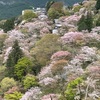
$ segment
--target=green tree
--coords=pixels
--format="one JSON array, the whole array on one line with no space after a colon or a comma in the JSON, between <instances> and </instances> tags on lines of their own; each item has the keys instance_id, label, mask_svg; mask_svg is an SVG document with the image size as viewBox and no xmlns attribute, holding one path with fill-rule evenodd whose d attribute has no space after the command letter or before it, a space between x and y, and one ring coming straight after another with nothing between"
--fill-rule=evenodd
<instances>
[{"instance_id":1,"label":"green tree","mask_svg":"<svg viewBox=\"0 0 100 100\"><path fill-rule=\"evenodd\" d=\"M40 64L42 66L46 65L50 59L51 55L55 52L59 50L61 50L61 43L58 41L59 37L60 36L52 34L48 34L46 35L42 38L36 43L35 48L34 47L31 51L32 56L36 59L37 62L38 60L38 64Z\"/></svg>"},{"instance_id":2,"label":"green tree","mask_svg":"<svg viewBox=\"0 0 100 100\"><path fill-rule=\"evenodd\" d=\"M33 75L30 74L26 75L24 80L23 81L24 89L29 89L30 88L38 85L37 78Z\"/></svg>"},{"instance_id":3,"label":"green tree","mask_svg":"<svg viewBox=\"0 0 100 100\"><path fill-rule=\"evenodd\" d=\"M33 18L36 18L37 17L36 13L35 13L31 10L25 10L23 16L24 21L25 20L29 20Z\"/></svg>"},{"instance_id":4,"label":"green tree","mask_svg":"<svg viewBox=\"0 0 100 100\"><path fill-rule=\"evenodd\" d=\"M4 44L5 39L7 38L7 34L1 34L0 37L0 50L2 51Z\"/></svg>"},{"instance_id":5,"label":"green tree","mask_svg":"<svg viewBox=\"0 0 100 100\"><path fill-rule=\"evenodd\" d=\"M100 26L100 16L99 16L96 21L96 26Z\"/></svg>"},{"instance_id":6,"label":"green tree","mask_svg":"<svg viewBox=\"0 0 100 100\"><path fill-rule=\"evenodd\" d=\"M100 0L97 0L97 1L95 6L97 11L98 10L100 9Z\"/></svg>"},{"instance_id":7,"label":"green tree","mask_svg":"<svg viewBox=\"0 0 100 100\"><path fill-rule=\"evenodd\" d=\"M80 83L82 83L83 82L83 79L80 77L75 79L75 80L72 80L71 82L68 83L66 91L65 90L64 97L62 95L61 100L74 100L74 97L76 96L76 93L77 93L77 88L80 90ZM83 95L81 94L81 91L79 91L80 92L79 95L80 95L80 98L81 98L81 95ZM81 99L80 100L81 100Z\"/></svg>"},{"instance_id":8,"label":"green tree","mask_svg":"<svg viewBox=\"0 0 100 100\"><path fill-rule=\"evenodd\" d=\"M8 57L6 65L8 69L8 72L9 76L13 76L14 74L14 67L17 63L19 59L23 57L23 53L22 50L21 50L17 40L15 40L13 46L12 45L12 50Z\"/></svg>"},{"instance_id":9,"label":"green tree","mask_svg":"<svg viewBox=\"0 0 100 100\"><path fill-rule=\"evenodd\" d=\"M15 70L14 71L16 78L16 79L21 80L23 80L21 79L29 73L32 73L32 63L30 59L26 57L22 57L24 58L19 59L17 64L15 66Z\"/></svg>"},{"instance_id":10,"label":"green tree","mask_svg":"<svg viewBox=\"0 0 100 100\"><path fill-rule=\"evenodd\" d=\"M4 78L7 72L6 71L6 67L4 66L0 66L0 81Z\"/></svg>"},{"instance_id":11,"label":"green tree","mask_svg":"<svg viewBox=\"0 0 100 100\"><path fill-rule=\"evenodd\" d=\"M6 100L20 100L22 98L23 94L21 92L17 92L16 90L16 92L9 94L5 94L4 97Z\"/></svg>"},{"instance_id":12,"label":"green tree","mask_svg":"<svg viewBox=\"0 0 100 100\"><path fill-rule=\"evenodd\" d=\"M85 22L87 26L87 30L90 32L93 26L93 20L91 12L88 12L86 17Z\"/></svg>"},{"instance_id":13,"label":"green tree","mask_svg":"<svg viewBox=\"0 0 100 100\"><path fill-rule=\"evenodd\" d=\"M10 30L14 28L14 24L15 18L10 18L12 19L8 19L3 25L3 28L4 32L10 31Z\"/></svg>"},{"instance_id":14,"label":"green tree","mask_svg":"<svg viewBox=\"0 0 100 100\"><path fill-rule=\"evenodd\" d=\"M18 85L17 84L15 80L13 78L5 77L1 82L0 84L1 88L2 91L5 92L14 86Z\"/></svg>"},{"instance_id":15,"label":"green tree","mask_svg":"<svg viewBox=\"0 0 100 100\"><path fill-rule=\"evenodd\" d=\"M48 17L51 19L55 19L60 17L64 15L65 15L63 7L63 3L61 2L56 2L54 3L53 3L50 7L48 11Z\"/></svg>"},{"instance_id":16,"label":"green tree","mask_svg":"<svg viewBox=\"0 0 100 100\"><path fill-rule=\"evenodd\" d=\"M80 31L84 30L88 30L90 32L93 26L93 20L91 12L88 12L86 16L82 15L82 16L79 21L78 24L78 30Z\"/></svg>"},{"instance_id":17,"label":"green tree","mask_svg":"<svg viewBox=\"0 0 100 100\"><path fill-rule=\"evenodd\" d=\"M83 14L78 23L78 30L80 31L88 29L87 28L87 26L85 22L85 16Z\"/></svg>"},{"instance_id":18,"label":"green tree","mask_svg":"<svg viewBox=\"0 0 100 100\"><path fill-rule=\"evenodd\" d=\"M52 0L47 2L45 8L46 6L46 8L47 13L49 9L53 3L54 3L56 2Z\"/></svg>"}]
</instances>

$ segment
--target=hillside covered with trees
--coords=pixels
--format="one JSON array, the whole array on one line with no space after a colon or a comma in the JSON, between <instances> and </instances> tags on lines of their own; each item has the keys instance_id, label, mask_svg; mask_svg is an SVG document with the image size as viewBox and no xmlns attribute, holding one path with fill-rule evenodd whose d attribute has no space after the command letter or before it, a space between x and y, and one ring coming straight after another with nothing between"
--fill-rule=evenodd
<instances>
[{"instance_id":1,"label":"hillside covered with trees","mask_svg":"<svg viewBox=\"0 0 100 100\"><path fill-rule=\"evenodd\" d=\"M65 6L63 2L53 1L48 1L45 6L45 8L29 9L25 9L20 16L5 20L0 21L0 100L100 100L100 0L86 0L82 2L75 4L72 6Z\"/></svg>"}]
</instances>

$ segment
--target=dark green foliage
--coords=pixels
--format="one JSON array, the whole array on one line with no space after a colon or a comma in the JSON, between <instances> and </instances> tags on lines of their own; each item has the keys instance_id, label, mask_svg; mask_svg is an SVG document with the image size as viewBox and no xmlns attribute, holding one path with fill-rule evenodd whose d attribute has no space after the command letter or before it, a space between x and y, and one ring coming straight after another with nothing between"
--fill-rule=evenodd
<instances>
[{"instance_id":1,"label":"dark green foliage","mask_svg":"<svg viewBox=\"0 0 100 100\"><path fill-rule=\"evenodd\" d=\"M63 100L74 100L74 96L75 97L77 92L77 88L80 88L79 84L80 85L81 82L82 84L83 80L83 79L79 77L80 78L76 78L76 79L71 81L71 82L68 83L67 88L65 92L65 96L60 99ZM79 94L81 99L81 94L82 96L81 91L79 91L80 93Z\"/></svg>"},{"instance_id":2,"label":"dark green foliage","mask_svg":"<svg viewBox=\"0 0 100 100\"><path fill-rule=\"evenodd\" d=\"M100 0L97 0L96 7L95 5L97 11L98 10L100 9Z\"/></svg>"},{"instance_id":3,"label":"dark green foliage","mask_svg":"<svg viewBox=\"0 0 100 100\"><path fill-rule=\"evenodd\" d=\"M56 2L54 3L53 3L50 7L48 11L48 17L51 19L55 19L60 17L64 15L65 15L63 7L63 3L61 2Z\"/></svg>"},{"instance_id":4,"label":"dark green foliage","mask_svg":"<svg viewBox=\"0 0 100 100\"><path fill-rule=\"evenodd\" d=\"M12 19L9 19L4 23L3 28L4 32L6 32L12 30L14 27L14 22L15 18L10 18Z\"/></svg>"},{"instance_id":5,"label":"dark green foliage","mask_svg":"<svg viewBox=\"0 0 100 100\"><path fill-rule=\"evenodd\" d=\"M99 16L96 22L96 26L100 26L100 16Z\"/></svg>"},{"instance_id":6,"label":"dark green foliage","mask_svg":"<svg viewBox=\"0 0 100 100\"><path fill-rule=\"evenodd\" d=\"M78 30L80 31L88 29L87 28L87 26L85 22L85 16L83 14L78 23Z\"/></svg>"},{"instance_id":7,"label":"dark green foliage","mask_svg":"<svg viewBox=\"0 0 100 100\"><path fill-rule=\"evenodd\" d=\"M45 8L46 6L46 8L47 13L49 9L54 2L55 4L55 1L51 1L53 0L47 2Z\"/></svg>"},{"instance_id":8,"label":"dark green foliage","mask_svg":"<svg viewBox=\"0 0 100 100\"><path fill-rule=\"evenodd\" d=\"M27 75L26 75L23 81L24 89L28 89L32 87L38 86L37 78L33 75L29 74Z\"/></svg>"},{"instance_id":9,"label":"dark green foliage","mask_svg":"<svg viewBox=\"0 0 100 100\"><path fill-rule=\"evenodd\" d=\"M90 32L93 26L93 19L91 13L92 12L88 12L86 16L82 15L82 16L79 21L78 24L78 30L80 31L84 30L88 30Z\"/></svg>"},{"instance_id":10,"label":"dark green foliage","mask_svg":"<svg viewBox=\"0 0 100 100\"><path fill-rule=\"evenodd\" d=\"M20 100L21 99L23 94L20 92L15 91L14 93L9 94L5 94L4 98L7 100Z\"/></svg>"},{"instance_id":11,"label":"dark green foliage","mask_svg":"<svg viewBox=\"0 0 100 100\"><path fill-rule=\"evenodd\" d=\"M87 26L87 30L90 32L93 26L93 20L91 12L88 12L86 17L85 22Z\"/></svg>"},{"instance_id":12,"label":"dark green foliage","mask_svg":"<svg viewBox=\"0 0 100 100\"><path fill-rule=\"evenodd\" d=\"M24 58L19 59L18 63L15 65L15 70L14 71L16 78L16 79L21 80L23 80L21 79L29 73L32 73L32 63L30 59L26 57L22 57Z\"/></svg>"},{"instance_id":13,"label":"dark green foliage","mask_svg":"<svg viewBox=\"0 0 100 100\"><path fill-rule=\"evenodd\" d=\"M23 58L23 55L22 50L21 50L17 40L15 40L14 43L13 47L12 45L12 50L8 57L6 65L8 69L9 73L10 76L11 74L11 77L14 73L14 69L15 63L16 65L18 61L22 56Z\"/></svg>"}]
</instances>

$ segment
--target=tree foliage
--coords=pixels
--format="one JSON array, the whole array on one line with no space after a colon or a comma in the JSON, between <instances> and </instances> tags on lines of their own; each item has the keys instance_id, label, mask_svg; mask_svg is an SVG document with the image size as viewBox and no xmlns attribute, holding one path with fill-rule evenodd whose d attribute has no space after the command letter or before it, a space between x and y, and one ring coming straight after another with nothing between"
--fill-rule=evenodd
<instances>
[{"instance_id":1,"label":"tree foliage","mask_svg":"<svg viewBox=\"0 0 100 100\"><path fill-rule=\"evenodd\" d=\"M6 91L10 89L8 88L10 88L17 85L16 81L12 78L6 77L1 81L0 85L3 92L7 92Z\"/></svg>"},{"instance_id":2,"label":"tree foliage","mask_svg":"<svg viewBox=\"0 0 100 100\"><path fill-rule=\"evenodd\" d=\"M12 19L8 19L3 25L3 28L4 32L10 31L10 30L14 28L14 24L15 18L10 18Z\"/></svg>"},{"instance_id":3,"label":"tree foliage","mask_svg":"<svg viewBox=\"0 0 100 100\"><path fill-rule=\"evenodd\" d=\"M55 19L60 17L64 15L63 4L62 2L56 2L54 3L50 6L50 7L48 11L48 17L51 19Z\"/></svg>"},{"instance_id":4,"label":"tree foliage","mask_svg":"<svg viewBox=\"0 0 100 100\"><path fill-rule=\"evenodd\" d=\"M35 13L31 10L25 10L23 15L23 19L26 20L33 19L31 18L36 18L37 17L36 13Z\"/></svg>"},{"instance_id":5,"label":"tree foliage","mask_svg":"<svg viewBox=\"0 0 100 100\"><path fill-rule=\"evenodd\" d=\"M86 16L82 15L82 16L79 21L78 24L78 30L80 31L84 30L88 30L90 32L93 26L93 20L91 12L88 12Z\"/></svg>"},{"instance_id":6,"label":"tree foliage","mask_svg":"<svg viewBox=\"0 0 100 100\"><path fill-rule=\"evenodd\" d=\"M65 96L67 100L74 100L74 99L76 95L76 91L77 85L80 85L78 84L82 83L83 79L79 77L80 78L77 78L69 83L68 82L67 89L65 92ZM81 94L80 93L80 95L81 95Z\"/></svg>"},{"instance_id":7,"label":"tree foliage","mask_svg":"<svg viewBox=\"0 0 100 100\"><path fill-rule=\"evenodd\" d=\"M58 42L59 36L57 35L52 34L48 34L46 35L42 38L36 43L35 48L34 47L31 51L31 53L35 58L41 66L43 66L47 64L50 59L51 55L55 52L61 50L61 45L59 41Z\"/></svg>"},{"instance_id":8,"label":"tree foliage","mask_svg":"<svg viewBox=\"0 0 100 100\"><path fill-rule=\"evenodd\" d=\"M4 100L20 100L21 99L23 94L21 92L17 92L16 90L16 92L9 94L5 94L4 98L6 99Z\"/></svg>"},{"instance_id":9,"label":"tree foliage","mask_svg":"<svg viewBox=\"0 0 100 100\"><path fill-rule=\"evenodd\" d=\"M12 50L9 55L7 61L6 65L9 71L9 76L11 76L15 73L13 73L14 71L14 67L17 63L19 59L23 57L23 53L22 50L21 50L17 40L15 40L13 46L12 45Z\"/></svg>"},{"instance_id":10,"label":"tree foliage","mask_svg":"<svg viewBox=\"0 0 100 100\"><path fill-rule=\"evenodd\" d=\"M46 8L47 13L49 9L53 3L54 3L56 2L52 0L47 2L45 8L46 6Z\"/></svg>"},{"instance_id":11,"label":"tree foliage","mask_svg":"<svg viewBox=\"0 0 100 100\"><path fill-rule=\"evenodd\" d=\"M22 80L23 77L27 75L27 74L32 72L32 63L30 59L26 57L22 57L24 58L19 59L17 65L16 63L14 72L17 79Z\"/></svg>"},{"instance_id":12,"label":"tree foliage","mask_svg":"<svg viewBox=\"0 0 100 100\"><path fill-rule=\"evenodd\" d=\"M26 75L24 80L23 81L24 89L29 89L30 88L38 85L37 78L33 75L30 74Z\"/></svg>"},{"instance_id":13,"label":"tree foliage","mask_svg":"<svg viewBox=\"0 0 100 100\"><path fill-rule=\"evenodd\" d=\"M97 11L98 10L100 9L100 0L97 0L97 1L95 6Z\"/></svg>"}]
</instances>

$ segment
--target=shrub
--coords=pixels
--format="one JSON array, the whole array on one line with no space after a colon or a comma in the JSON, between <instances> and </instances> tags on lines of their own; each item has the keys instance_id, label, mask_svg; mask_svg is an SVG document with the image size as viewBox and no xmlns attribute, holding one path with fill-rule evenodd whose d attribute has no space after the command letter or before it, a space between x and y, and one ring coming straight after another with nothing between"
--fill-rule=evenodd
<instances>
[{"instance_id":1,"label":"shrub","mask_svg":"<svg viewBox=\"0 0 100 100\"><path fill-rule=\"evenodd\" d=\"M20 92L16 92L18 91L15 92L11 94L5 94L5 97L4 95L5 100L20 100L21 99L23 94Z\"/></svg>"},{"instance_id":2,"label":"shrub","mask_svg":"<svg viewBox=\"0 0 100 100\"><path fill-rule=\"evenodd\" d=\"M31 10L25 10L23 15L23 19L26 20L33 19L31 18L36 18L37 17L36 13L35 13Z\"/></svg>"},{"instance_id":3,"label":"shrub","mask_svg":"<svg viewBox=\"0 0 100 100\"><path fill-rule=\"evenodd\" d=\"M26 57L22 57L24 58L19 59L17 64L15 66L15 70L14 71L16 78L17 79L21 80L23 77L27 75L27 74L32 72L32 63L30 59Z\"/></svg>"},{"instance_id":4,"label":"shrub","mask_svg":"<svg viewBox=\"0 0 100 100\"><path fill-rule=\"evenodd\" d=\"M1 81L1 85L0 83L2 91L6 92L8 90L12 87L17 85L16 81L12 78L6 77Z\"/></svg>"},{"instance_id":5,"label":"shrub","mask_svg":"<svg viewBox=\"0 0 100 100\"><path fill-rule=\"evenodd\" d=\"M24 81L23 79L23 84L25 89L30 89L28 88L34 87L38 85L37 78L33 75L28 74L27 76L26 74Z\"/></svg>"}]
</instances>

